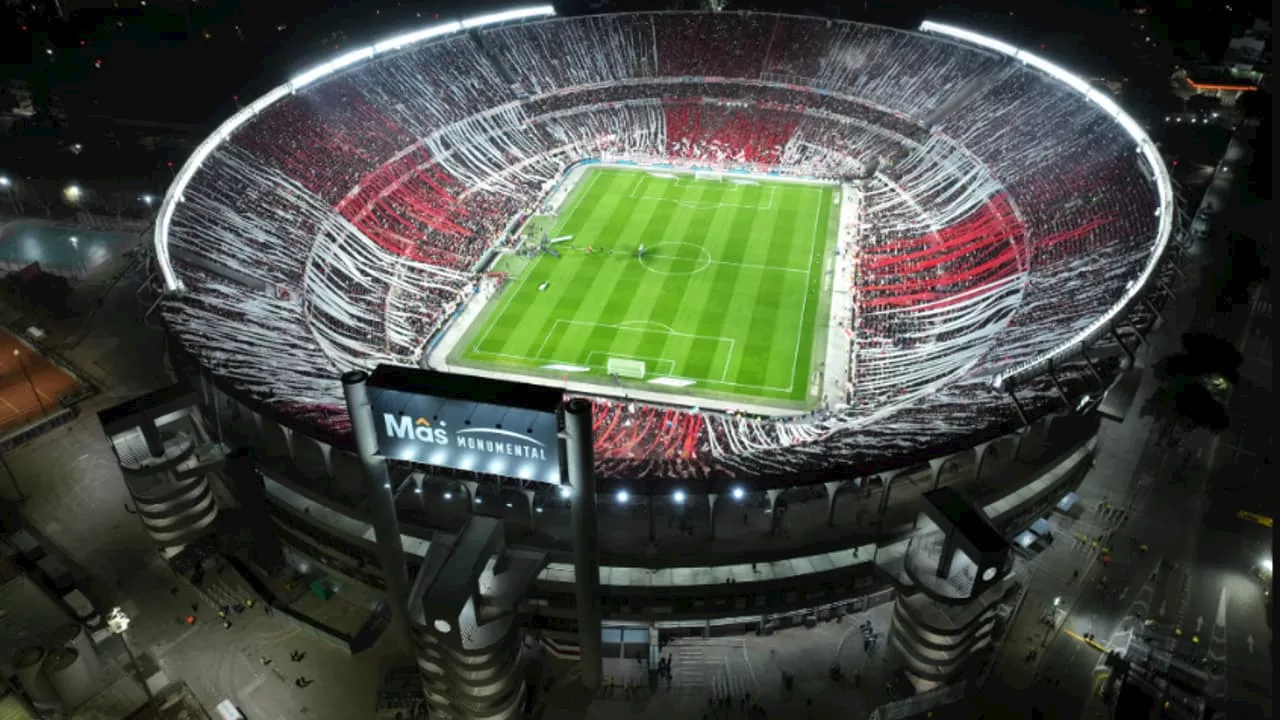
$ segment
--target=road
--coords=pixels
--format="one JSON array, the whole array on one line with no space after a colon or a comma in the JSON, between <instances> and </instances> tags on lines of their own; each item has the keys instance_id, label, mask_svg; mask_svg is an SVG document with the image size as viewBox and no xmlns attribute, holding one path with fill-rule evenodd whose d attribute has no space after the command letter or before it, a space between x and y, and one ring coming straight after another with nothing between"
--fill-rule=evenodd
<instances>
[{"instance_id":1,"label":"road","mask_svg":"<svg viewBox=\"0 0 1280 720\"><path fill-rule=\"evenodd\" d=\"M1239 509L1271 515L1267 483L1271 449L1271 392L1270 295L1264 287L1256 290L1249 303L1219 314L1190 270L1192 282L1165 311L1166 325L1143 351L1146 366L1178 350L1178 336L1185 330L1209 332L1233 341L1244 355L1240 382L1234 386L1227 406L1233 425L1218 436L1194 433L1176 451L1157 447L1138 411L1155 384L1147 372L1124 424L1103 427L1096 466L1079 490L1085 513L1076 520L1056 514L1050 519L1057 541L1031 572L1032 590L977 704L955 708L956 717L1009 708L1027 715L1035 707L1047 718L1110 718L1110 711L1098 696L1110 673L1102 661L1107 649L1122 649L1134 639L1167 649L1206 673L1206 699L1233 718L1270 717L1271 635L1262 587L1249 570L1259 559L1271 557L1270 530L1237 518ZM1220 171L1207 190L1213 212L1226 206L1234 171ZM1228 150L1230 165L1245 161L1247 152L1236 142ZM1039 621L1045 614L1055 614L1057 624L1052 630ZM1269 228L1251 232L1269 248ZM1105 548L1112 560L1107 565L1099 560Z\"/></svg>"}]
</instances>

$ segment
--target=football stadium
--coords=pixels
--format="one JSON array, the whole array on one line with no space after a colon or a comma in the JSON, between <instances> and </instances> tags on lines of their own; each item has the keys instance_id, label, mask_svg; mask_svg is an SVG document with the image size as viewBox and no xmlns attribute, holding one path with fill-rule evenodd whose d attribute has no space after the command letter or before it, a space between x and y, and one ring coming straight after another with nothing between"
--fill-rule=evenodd
<instances>
[{"instance_id":1,"label":"football stadium","mask_svg":"<svg viewBox=\"0 0 1280 720\"><path fill-rule=\"evenodd\" d=\"M603 489L646 493L725 493L879 477L932 463L1094 407L1126 366L1134 344L1159 317L1178 214L1165 163L1144 131L1105 93L1044 58L967 30L930 23L911 31L817 18L755 13L637 13L561 18L546 6L432 25L340 56L298 75L237 112L200 146L178 174L157 218L154 249L159 311L171 336L175 369L197 382L220 429L248 423L246 432L327 477L351 442L339 374L385 363L554 386L593 403L595 470Z\"/></svg>"}]
</instances>

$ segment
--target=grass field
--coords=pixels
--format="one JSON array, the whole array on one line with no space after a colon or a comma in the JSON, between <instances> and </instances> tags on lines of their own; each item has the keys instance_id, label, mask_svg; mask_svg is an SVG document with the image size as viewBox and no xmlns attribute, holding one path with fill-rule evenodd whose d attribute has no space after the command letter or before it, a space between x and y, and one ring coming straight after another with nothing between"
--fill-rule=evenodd
<instances>
[{"instance_id":1,"label":"grass field","mask_svg":"<svg viewBox=\"0 0 1280 720\"><path fill-rule=\"evenodd\" d=\"M538 218L525 234L536 245L545 230L551 238L569 235L574 239L551 246L561 257L542 252L531 259L509 257L512 277L470 328L453 352L453 363L615 385L607 370L611 358L644 362L644 379L621 379L624 386L796 408L812 407L818 400L809 391L826 336L831 288L823 286L824 272L839 215L832 187L769 182L755 178L715 180L629 169L594 168L587 171L553 220Z\"/></svg>"}]
</instances>

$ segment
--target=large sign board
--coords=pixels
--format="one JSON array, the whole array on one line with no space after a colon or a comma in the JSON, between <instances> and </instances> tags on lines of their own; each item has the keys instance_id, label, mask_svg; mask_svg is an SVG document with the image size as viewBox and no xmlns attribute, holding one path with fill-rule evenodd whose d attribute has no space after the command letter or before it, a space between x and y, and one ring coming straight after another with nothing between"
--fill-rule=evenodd
<instances>
[{"instance_id":1,"label":"large sign board","mask_svg":"<svg viewBox=\"0 0 1280 720\"><path fill-rule=\"evenodd\" d=\"M425 370L383 365L378 367L369 379L367 389L381 457L453 469L473 471L526 480L557 484L561 482L559 434L563 428L562 393L553 389L517 383L451 375Z\"/></svg>"}]
</instances>

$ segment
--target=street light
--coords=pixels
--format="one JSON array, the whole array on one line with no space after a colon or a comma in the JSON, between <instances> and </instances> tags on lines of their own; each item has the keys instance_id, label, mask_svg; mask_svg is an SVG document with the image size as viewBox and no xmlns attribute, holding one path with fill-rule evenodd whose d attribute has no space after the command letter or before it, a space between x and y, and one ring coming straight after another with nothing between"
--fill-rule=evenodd
<instances>
[{"instance_id":1,"label":"street light","mask_svg":"<svg viewBox=\"0 0 1280 720\"><path fill-rule=\"evenodd\" d=\"M64 196L67 201L73 204L79 202L83 194L83 190L78 185L73 183L64 189Z\"/></svg>"},{"instance_id":2,"label":"street light","mask_svg":"<svg viewBox=\"0 0 1280 720\"><path fill-rule=\"evenodd\" d=\"M2 466L8 475L11 483L18 496L20 502L24 501L28 498L19 484L17 479L2 450L0 450L0 466Z\"/></svg>"},{"instance_id":3,"label":"street light","mask_svg":"<svg viewBox=\"0 0 1280 720\"><path fill-rule=\"evenodd\" d=\"M0 174L0 191L8 197L10 206L15 215L21 215L22 210L19 204L15 185L12 179L8 175Z\"/></svg>"},{"instance_id":4,"label":"street light","mask_svg":"<svg viewBox=\"0 0 1280 720\"><path fill-rule=\"evenodd\" d=\"M120 607L115 607L110 612L107 618L107 625L112 633L119 636L135 671L136 678L141 684L148 699L148 704L154 699L137 660L127 639L126 632L131 622L131 618L125 614Z\"/></svg>"},{"instance_id":5,"label":"street light","mask_svg":"<svg viewBox=\"0 0 1280 720\"><path fill-rule=\"evenodd\" d=\"M77 266L80 271L82 276L87 276L87 269L79 249L77 236L70 236L70 242L75 253Z\"/></svg>"},{"instance_id":6,"label":"street light","mask_svg":"<svg viewBox=\"0 0 1280 720\"><path fill-rule=\"evenodd\" d=\"M30 387L36 399L41 411L41 417L47 414L47 410L44 405L37 390L24 359L20 350L15 348L13 354L18 360L23 370Z\"/></svg>"}]
</instances>

